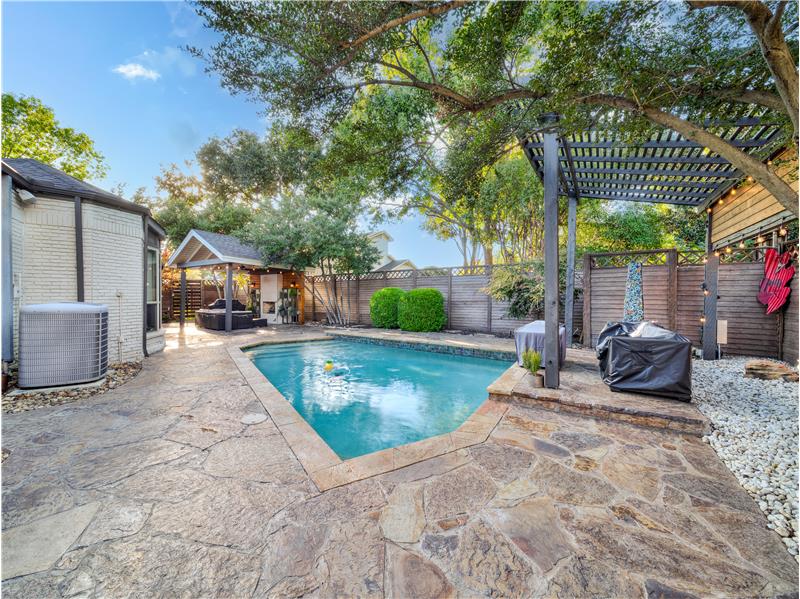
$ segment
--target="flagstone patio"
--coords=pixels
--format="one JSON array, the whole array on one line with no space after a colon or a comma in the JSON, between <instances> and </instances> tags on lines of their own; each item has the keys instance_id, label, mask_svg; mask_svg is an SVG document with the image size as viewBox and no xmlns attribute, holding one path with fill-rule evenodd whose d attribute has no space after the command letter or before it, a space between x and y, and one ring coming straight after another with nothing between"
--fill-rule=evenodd
<instances>
[{"instance_id":1,"label":"flagstone patio","mask_svg":"<svg viewBox=\"0 0 800 599\"><path fill-rule=\"evenodd\" d=\"M487 440L321 493L236 365L228 349L254 342L319 338L323 330L286 326L227 335L187 328L182 335L170 327L166 352L146 360L141 374L122 387L84 401L3 417L3 449L11 452L3 464L3 592L10 597L138 596L223 597L351 596L370 597L533 596L538 597L738 597L797 595L797 565L750 498L707 445L698 437L510 403Z\"/></svg>"}]
</instances>

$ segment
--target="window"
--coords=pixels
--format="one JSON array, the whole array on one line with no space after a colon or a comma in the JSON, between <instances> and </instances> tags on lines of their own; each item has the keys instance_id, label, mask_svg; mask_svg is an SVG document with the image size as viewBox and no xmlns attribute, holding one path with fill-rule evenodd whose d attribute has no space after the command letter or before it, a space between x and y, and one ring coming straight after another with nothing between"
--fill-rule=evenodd
<instances>
[{"instance_id":1,"label":"window","mask_svg":"<svg viewBox=\"0 0 800 599\"><path fill-rule=\"evenodd\" d=\"M146 289L146 295L147 299L146 312L147 330L150 331L158 330L159 326L161 291L159 281L159 257L158 250L154 248L147 248Z\"/></svg>"}]
</instances>

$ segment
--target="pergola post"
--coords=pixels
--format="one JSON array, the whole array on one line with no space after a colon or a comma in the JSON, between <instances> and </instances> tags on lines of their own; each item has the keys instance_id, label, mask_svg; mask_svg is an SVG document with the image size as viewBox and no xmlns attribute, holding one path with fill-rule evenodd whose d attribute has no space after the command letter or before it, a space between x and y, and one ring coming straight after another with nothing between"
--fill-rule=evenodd
<instances>
[{"instance_id":1,"label":"pergola post","mask_svg":"<svg viewBox=\"0 0 800 599\"><path fill-rule=\"evenodd\" d=\"M233 269L231 263L226 263L226 270L225 295L225 331L229 333L232 329L232 323L233 279Z\"/></svg>"},{"instance_id":2,"label":"pergola post","mask_svg":"<svg viewBox=\"0 0 800 599\"><path fill-rule=\"evenodd\" d=\"M570 194L568 201L568 229L567 252L566 277L565 320L566 337L568 346L572 344L574 323L573 319L575 268L576 238L577 199L574 194Z\"/></svg>"},{"instance_id":3,"label":"pergola post","mask_svg":"<svg viewBox=\"0 0 800 599\"><path fill-rule=\"evenodd\" d=\"M544 232L545 324L545 342L544 346L545 370L545 387L552 388L559 388L559 362L560 358L559 341L559 286L558 273L559 269L558 228L558 184L559 162L557 133L554 127L559 117L555 114L549 113L542 118L544 124L549 127L543 134L544 228Z\"/></svg>"},{"instance_id":4,"label":"pergola post","mask_svg":"<svg viewBox=\"0 0 800 599\"><path fill-rule=\"evenodd\" d=\"M708 255L704 272L704 314L702 348L702 355L704 360L717 360L717 311L718 289L718 274L720 258L712 252Z\"/></svg>"},{"instance_id":5,"label":"pergola post","mask_svg":"<svg viewBox=\"0 0 800 599\"><path fill-rule=\"evenodd\" d=\"M186 303L186 268L180 268L180 304L179 321L181 330L183 328L185 323Z\"/></svg>"}]
</instances>

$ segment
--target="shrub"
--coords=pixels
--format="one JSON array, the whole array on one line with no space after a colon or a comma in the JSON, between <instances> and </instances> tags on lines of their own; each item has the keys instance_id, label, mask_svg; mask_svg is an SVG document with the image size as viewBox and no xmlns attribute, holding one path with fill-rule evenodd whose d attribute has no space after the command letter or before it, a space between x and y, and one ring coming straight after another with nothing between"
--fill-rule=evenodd
<instances>
[{"instance_id":1,"label":"shrub","mask_svg":"<svg viewBox=\"0 0 800 599\"><path fill-rule=\"evenodd\" d=\"M523 352L522 358L523 362L523 367L530 371L531 373L536 374L541 366L541 361L542 357L539 351L532 350L527 350Z\"/></svg>"},{"instance_id":2,"label":"shrub","mask_svg":"<svg viewBox=\"0 0 800 599\"><path fill-rule=\"evenodd\" d=\"M447 320L444 307L444 298L441 292L432 288L419 288L407 292L400 300L398 306L398 324L402 330L410 331L431 332L438 331L442 329Z\"/></svg>"},{"instance_id":3,"label":"shrub","mask_svg":"<svg viewBox=\"0 0 800 599\"><path fill-rule=\"evenodd\" d=\"M383 328L398 328L398 304L400 300L405 294L404 290L397 288L388 287L377 291L370 298L370 316L373 326Z\"/></svg>"}]
</instances>

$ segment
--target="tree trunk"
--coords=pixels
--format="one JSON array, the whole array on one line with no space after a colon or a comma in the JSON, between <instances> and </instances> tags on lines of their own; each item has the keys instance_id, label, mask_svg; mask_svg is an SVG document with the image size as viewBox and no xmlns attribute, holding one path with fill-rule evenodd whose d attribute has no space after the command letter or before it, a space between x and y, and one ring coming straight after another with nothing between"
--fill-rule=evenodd
<instances>
[{"instance_id":1,"label":"tree trunk","mask_svg":"<svg viewBox=\"0 0 800 599\"><path fill-rule=\"evenodd\" d=\"M744 13L749 24L758 41L763 56L772 74L775 85L793 125L795 144L798 138L798 113L800 109L798 98L798 71L782 30L781 21L787 2L780 2L774 14L766 3L755 0L690 0L689 5L693 8L702 8L722 6L736 8Z\"/></svg>"},{"instance_id":2,"label":"tree trunk","mask_svg":"<svg viewBox=\"0 0 800 599\"><path fill-rule=\"evenodd\" d=\"M638 105L627 98L599 94L582 99L584 103L599 104L641 114L652 122L676 131L686 138L703 145L727 160L740 171L751 176L774 196L782 206L794 214L798 214L798 194L765 164L721 138L690 122L652 107Z\"/></svg>"}]
</instances>

